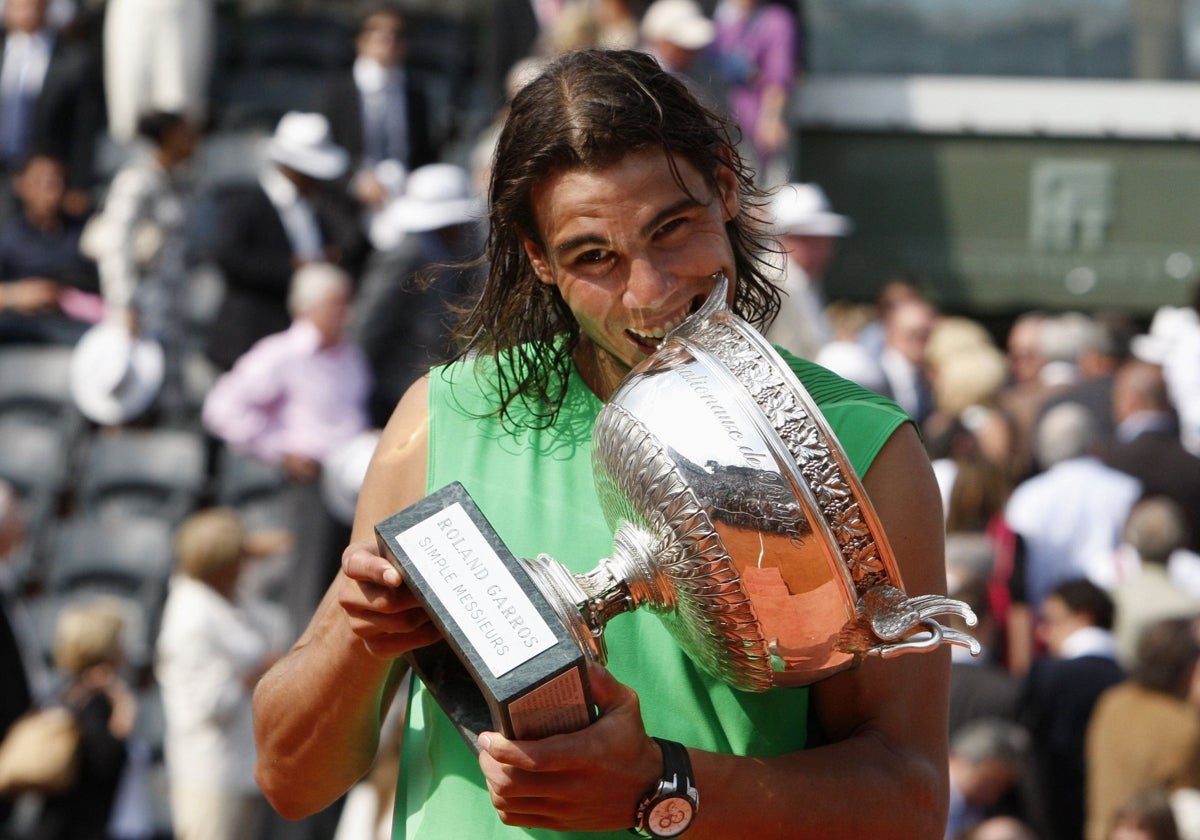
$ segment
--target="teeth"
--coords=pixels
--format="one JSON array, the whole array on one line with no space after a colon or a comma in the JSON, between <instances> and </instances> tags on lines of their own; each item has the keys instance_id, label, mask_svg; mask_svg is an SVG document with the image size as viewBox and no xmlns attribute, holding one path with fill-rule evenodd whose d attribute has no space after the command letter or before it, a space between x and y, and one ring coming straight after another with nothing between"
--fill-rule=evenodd
<instances>
[{"instance_id":1,"label":"teeth","mask_svg":"<svg viewBox=\"0 0 1200 840\"><path fill-rule=\"evenodd\" d=\"M632 328L629 331L638 337L644 339L656 341L661 340L668 333L680 325L686 319L687 315L686 310L674 319L663 326L647 330Z\"/></svg>"}]
</instances>

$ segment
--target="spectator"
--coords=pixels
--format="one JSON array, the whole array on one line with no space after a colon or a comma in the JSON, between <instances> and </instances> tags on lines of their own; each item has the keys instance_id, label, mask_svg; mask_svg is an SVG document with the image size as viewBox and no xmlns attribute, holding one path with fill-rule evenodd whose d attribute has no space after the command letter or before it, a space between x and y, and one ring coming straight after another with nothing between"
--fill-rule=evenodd
<instances>
[{"instance_id":1,"label":"spectator","mask_svg":"<svg viewBox=\"0 0 1200 840\"><path fill-rule=\"evenodd\" d=\"M1096 440L1094 422L1087 410L1074 404L1063 404L1046 413L1037 429L1036 452L1041 472L1017 484L1004 509L1004 520L1017 538L1017 551L1009 586L1013 604L1009 611L1009 663L1014 672L1022 675L1033 652L1032 623L1043 599L1058 582L1082 576L1107 589L1117 582L1114 556L1127 515L1141 494L1141 482L1101 463L1092 453Z\"/></svg>"},{"instance_id":2,"label":"spectator","mask_svg":"<svg viewBox=\"0 0 1200 840\"><path fill-rule=\"evenodd\" d=\"M787 122L789 105L801 63L798 58L804 47L799 43L797 22L791 11L769 0L720 0L714 14L716 33L715 48L729 88L730 110L743 131L745 152L766 187L789 181L790 163L786 158L789 134Z\"/></svg>"},{"instance_id":3,"label":"spectator","mask_svg":"<svg viewBox=\"0 0 1200 840\"><path fill-rule=\"evenodd\" d=\"M1170 396L1180 419L1182 443L1191 453L1200 458L1200 283L1196 283L1191 306L1186 310L1187 316L1181 321L1174 352L1169 353L1164 359L1164 376Z\"/></svg>"},{"instance_id":4,"label":"spectator","mask_svg":"<svg viewBox=\"0 0 1200 840\"><path fill-rule=\"evenodd\" d=\"M492 171L492 163L496 149L496 144L508 112L508 108L513 96L530 80L538 75L545 67L546 59L539 56L531 56L516 62L509 71L505 79L505 102L493 115L492 121L479 132L471 149L469 163L473 188L476 193L483 195L488 192Z\"/></svg>"},{"instance_id":5,"label":"spectator","mask_svg":"<svg viewBox=\"0 0 1200 840\"><path fill-rule=\"evenodd\" d=\"M213 384L203 404L203 423L213 435L235 449L267 463L280 464L290 480L290 509L296 541L295 566L288 579L285 597L293 625L303 627L334 572L346 529L336 521L320 496L322 461L353 441L369 426L368 401L371 384L370 372L361 350L343 338L353 284L345 272L329 263L310 263L297 269L287 302L294 321L286 331L261 339Z\"/></svg>"},{"instance_id":6,"label":"spectator","mask_svg":"<svg viewBox=\"0 0 1200 840\"><path fill-rule=\"evenodd\" d=\"M260 338L286 330L290 320L287 309L288 290L294 269L308 262L328 261L353 269L356 252L351 230L358 231L358 219L348 217L324 193L323 186L345 174L349 161L347 151L333 142L328 121L321 114L290 112L281 118L267 149L269 159L256 184L233 188L221 196L213 239L213 257L224 278L225 293L212 326L206 348L207 355L221 370L226 370Z\"/></svg>"},{"instance_id":7,"label":"spectator","mask_svg":"<svg viewBox=\"0 0 1200 840\"><path fill-rule=\"evenodd\" d=\"M884 324L884 346L879 360L887 382L888 394L907 411L919 425L923 424L935 408L926 354L927 346L937 319L937 313L933 306L922 299L911 299L899 302L886 313Z\"/></svg>"},{"instance_id":8,"label":"spectator","mask_svg":"<svg viewBox=\"0 0 1200 840\"><path fill-rule=\"evenodd\" d=\"M126 742L133 730L137 712L137 701L120 673L125 663L123 645L124 620L121 605L105 597L64 607L57 618L53 650L54 665L68 679L61 693L62 702L76 713L81 726L80 766L74 785L63 793L46 797L31 836L35 840L109 840L107 828L127 759Z\"/></svg>"},{"instance_id":9,"label":"spectator","mask_svg":"<svg viewBox=\"0 0 1200 840\"><path fill-rule=\"evenodd\" d=\"M709 48L716 36L714 23L708 18L695 0L656 0L648 6L639 26L641 47L654 55L665 69L680 76L699 99L712 108L727 109L727 94Z\"/></svg>"},{"instance_id":10,"label":"spectator","mask_svg":"<svg viewBox=\"0 0 1200 840\"><path fill-rule=\"evenodd\" d=\"M1087 840L1109 840L1120 806L1138 792L1155 785L1171 790L1200 787L1200 716L1196 713L1197 695L1196 665L1200 654L1193 619L1167 619L1149 626L1139 639L1134 667L1128 679L1104 692L1098 700L1088 727L1086 747L1087 765Z\"/></svg>"},{"instance_id":11,"label":"spectator","mask_svg":"<svg viewBox=\"0 0 1200 840\"><path fill-rule=\"evenodd\" d=\"M402 191L405 176L415 168L436 161L439 156L439 144L434 138L434 115L427 97L404 67L407 53L407 20L397 8L386 4L375 4L361 17L355 41L356 58L351 70L334 78L324 92L321 108L329 123L333 140L350 154L352 173L350 181L351 194L361 207L378 210Z\"/></svg>"},{"instance_id":12,"label":"spectator","mask_svg":"<svg viewBox=\"0 0 1200 840\"><path fill-rule=\"evenodd\" d=\"M1186 546L1193 552L1200 553L1200 458L1187 451L1181 444L1177 419L1169 400L1162 366L1135 359L1120 367L1114 382L1112 408L1117 427L1115 438L1099 449L1099 456L1106 465L1140 480L1145 494L1166 496L1176 502L1185 515L1188 532Z\"/></svg>"},{"instance_id":13,"label":"spectator","mask_svg":"<svg viewBox=\"0 0 1200 840\"><path fill-rule=\"evenodd\" d=\"M120 143L129 143L135 138L140 115L154 111L176 112L186 116L193 125L202 126L207 116L209 80L213 58L214 0L107 0L103 26L104 88L109 134Z\"/></svg>"},{"instance_id":14,"label":"spectator","mask_svg":"<svg viewBox=\"0 0 1200 840\"><path fill-rule=\"evenodd\" d=\"M871 305L836 300L825 306L825 314L833 329L833 339L821 349L816 358L817 363L862 386L878 393L886 392L887 384L876 356L862 342L863 330L873 323L874 310Z\"/></svg>"},{"instance_id":15,"label":"spectator","mask_svg":"<svg viewBox=\"0 0 1200 840\"><path fill-rule=\"evenodd\" d=\"M548 54L547 35L555 26L569 0L494 0L487 4L487 31L491 35L486 40L482 61L482 94L488 114L500 110L509 96L509 73L519 63L530 57L545 58Z\"/></svg>"},{"instance_id":16,"label":"spectator","mask_svg":"<svg viewBox=\"0 0 1200 840\"><path fill-rule=\"evenodd\" d=\"M1124 672L1116 661L1115 640L1111 631L1114 619L1114 603L1107 593L1086 579L1071 579L1058 584L1043 601L1038 631L1048 653L1035 659L1021 686L1017 704L1019 720L1031 734L1034 777L1050 835L1063 840L1078 840L1083 837L1085 782L1085 744L1088 721L1100 693L1124 679Z\"/></svg>"},{"instance_id":17,"label":"spectator","mask_svg":"<svg viewBox=\"0 0 1200 840\"><path fill-rule=\"evenodd\" d=\"M1112 392L1117 369L1130 358L1130 344L1134 330L1130 316L1116 311L1095 315L1086 323L1078 360L1079 381L1046 399L1040 407L1040 414L1061 402L1076 402L1088 408L1096 419L1099 432L1104 438L1114 434L1116 421L1113 416Z\"/></svg>"},{"instance_id":18,"label":"spectator","mask_svg":"<svg viewBox=\"0 0 1200 840\"><path fill-rule=\"evenodd\" d=\"M172 823L176 840L240 840L258 835L265 804L252 776L255 758L250 700L253 687L289 641L278 632L279 623L262 614L262 608L238 598L238 582L245 564L261 551L260 542L248 535L234 510L212 507L189 516L177 529L175 540L177 573L172 579L157 643L156 676L162 692L166 722L165 755L169 780Z\"/></svg>"},{"instance_id":19,"label":"spectator","mask_svg":"<svg viewBox=\"0 0 1200 840\"><path fill-rule=\"evenodd\" d=\"M1175 502L1163 496L1148 496L1139 501L1132 509L1124 526L1124 545L1133 553L1130 574L1114 588L1113 594L1117 607L1115 631L1121 661L1127 667L1132 667L1137 641L1144 629L1155 621L1175 617L1200 617L1200 600L1171 579L1168 564L1173 554L1185 544L1187 529L1182 511Z\"/></svg>"},{"instance_id":20,"label":"spectator","mask_svg":"<svg viewBox=\"0 0 1200 840\"><path fill-rule=\"evenodd\" d=\"M981 719L962 727L950 741L950 813L944 840L958 840L981 823L1012 789L1022 772L1029 748L1029 734L1014 722L993 719Z\"/></svg>"},{"instance_id":21,"label":"spectator","mask_svg":"<svg viewBox=\"0 0 1200 840\"><path fill-rule=\"evenodd\" d=\"M61 161L45 155L30 156L12 181L19 203L18 212L0 227L0 343L17 342L52 343L73 345L101 314L102 305L97 294L99 287L95 265L81 255L79 245L83 224L66 213L63 204L66 192L65 170Z\"/></svg>"},{"instance_id":22,"label":"spectator","mask_svg":"<svg viewBox=\"0 0 1200 840\"><path fill-rule=\"evenodd\" d=\"M4 28L0 59L0 170L9 175L19 170L30 153L48 154L66 162L67 189L63 201L70 214L83 215L91 206L89 191L94 185L94 150L102 129L104 116L99 81L92 55L85 46L72 42L50 26L47 19L47 0L7 0L4 7Z\"/></svg>"},{"instance_id":23,"label":"spectator","mask_svg":"<svg viewBox=\"0 0 1200 840\"><path fill-rule=\"evenodd\" d=\"M778 236L783 250L782 274L778 284L783 292L781 310L766 334L770 340L802 358L816 360L821 349L834 339L834 331L825 313L824 277L835 252L838 238L846 236L852 230L852 222L847 217L833 212L824 191L818 185L793 183L781 186L773 194L769 209L772 232Z\"/></svg>"},{"instance_id":24,"label":"spectator","mask_svg":"<svg viewBox=\"0 0 1200 840\"><path fill-rule=\"evenodd\" d=\"M1016 433L1014 458L1022 478L1028 475L1036 468L1033 459L1033 439L1045 405L1049 401L1077 384L1079 376L1078 360L1091 331L1091 320L1079 313L1066 313L1055 315L1032 311L1017 319L1011 328L1008 343L1008 353L1013 382L998 395L998 405L1012 418Z\"/></svg>"},{"instance_id":25,"label":"spectator","mask_svg":"<svg viewBox=\"0 0 1200 840\"><path fill-rule=\"evenodd\" d=\"M463 168L449 163L436 163L415 170L408 180L405 195L395 200L377 220L377 224L387 230L379 235L397 244L371 258L353 306L351 338L362 347L370 363L374 385L371 400L372 425L382 427L407 388L433 365L449 359L452 353L448 330L454 306L463 300L477 275L462 267L477 253L482 241L483 201L472 192L469 173Z\"/></svg>"},{"instance_id":26,"label":"spectator","mask_svg":"<svg viewBox=\"0 0 1200 840\"><path fill-rule=\"evenodd\" d=\"M192 198L184 173L195 152L199 138L198 129L181 113L152 111L138 118L137 133L151 145L147 152L124 166L114 177L99 216L92 221L84 241L85 250L98 261L107 322L125 326L131 334L157 342L164 351L164 377L158 404L164 419L182 421L187 410L183 378L183 358L186 342L186 308L188 292L188 221Z\"/></svg>"}]
</instances>

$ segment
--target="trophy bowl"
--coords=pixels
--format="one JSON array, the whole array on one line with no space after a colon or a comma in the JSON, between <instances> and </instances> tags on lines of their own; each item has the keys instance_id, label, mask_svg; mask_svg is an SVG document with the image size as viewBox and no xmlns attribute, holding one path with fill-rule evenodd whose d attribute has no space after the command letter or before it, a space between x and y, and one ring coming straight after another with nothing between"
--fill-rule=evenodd
<instances>
[{"instance_id":1,"label":"trophy bowl","mask_svg":"<svg viewBox=\"0 0 1200 840\"><path fill-rule=\"evenodd\" d=\"M859 479L814 401L782 358L755 329L727 308L727 280L721 275L706 304L663 340L661 347L628 375L601 411L593 432L593 467L604 516L615 533L613 554L586 575L570 575L544 554L529 563L580 645L603 662L603 625L616 614L641 607L655 611L700 668L741 690L807 685L873 656L890 657L950 643L980 650L974 637L937 623L938 614L957 614L972 626L976 617L964 603L936 595L907 598L894 556Z\"/></svg>"}]
</instances>

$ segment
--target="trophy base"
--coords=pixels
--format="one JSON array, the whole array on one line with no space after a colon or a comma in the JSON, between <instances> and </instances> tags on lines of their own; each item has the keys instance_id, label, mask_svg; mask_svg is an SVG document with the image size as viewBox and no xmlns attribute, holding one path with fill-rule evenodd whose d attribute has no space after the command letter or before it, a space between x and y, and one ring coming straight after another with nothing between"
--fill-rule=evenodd
<instances>
[{"instance_id":1,"label":"trophy base","mask_svg":"<svg viewBox=\"0 0 1200 840\"><path fill-rule=\"evenodd\" d=\"M408 654L409 662L468 744L478 753L478 733L490 729L516 739L530 739L583 728L596 718L587 676L587 659L522 562L511 554L461 484L451 484L375 526L381 553L395 564L442 633L443 641Z\"/></svg>"}]
</instances>

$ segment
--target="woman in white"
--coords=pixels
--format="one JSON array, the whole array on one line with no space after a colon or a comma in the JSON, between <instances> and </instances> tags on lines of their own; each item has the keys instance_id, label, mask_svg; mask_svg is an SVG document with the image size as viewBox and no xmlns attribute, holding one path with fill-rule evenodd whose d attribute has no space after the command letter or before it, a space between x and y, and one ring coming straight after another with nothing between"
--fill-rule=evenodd
<instances>
[{"instance_id":1,"label":"woman in white","mask_svg":"<svg viewBox=\"0 0 1200 840\"><path fill-rule=\"evenodd\" d=\"M117 142L128 143L135 138L138 115L153 110L184 112L198 126L207 114L207 92L212 63L214 14L212 0L108 0L103 31L104 76L109 132Z\"/></svg>"},{"instance_id":2,"label":"woman in white","mask_svg":"<svg viewBox=\"0 0 1200 840\"><path fill-rule=\"evenodd\" d=\"M177 574L172 578L157 645L156 675L161 689L166 721L165 756L170 786L172 819L176 840L236 840L257 836L263 801L254 780L255 752L250 697L255 683L276 658L283 642L267 617L237 599L236 591L243 564L252 553L243 526L235 512L226 508L211 508L192 515L180 525L176 535Z\"/></svg>"}]
</instances>

